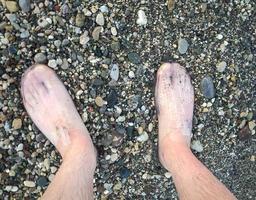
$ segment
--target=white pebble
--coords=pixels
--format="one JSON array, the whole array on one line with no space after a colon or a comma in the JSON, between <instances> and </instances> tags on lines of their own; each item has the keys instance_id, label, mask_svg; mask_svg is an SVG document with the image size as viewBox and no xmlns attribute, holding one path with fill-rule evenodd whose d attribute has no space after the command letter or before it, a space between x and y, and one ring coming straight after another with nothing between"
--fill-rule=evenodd
<instances>
[{"instance_id":1,"label":"white pebble","mask_svg":"<svg viewBox=\"0 0 256 200\"><path fill-rule=\"evenodd\" d=\"M143 10L139 10L138 12L138 16L137 23L138 25L142 26L147 24L147 17L144 11Z\"/></svg>"},{"instance_id":2,"label":"white pebble","mask_svg":"<svg viewBox=\"0 0 256 200\"><path fill-rule=\"evenodd\" d=\"M52 59L48 61L48 66L52 68L56 68L57 67L57 63L56 60Z\"/></svg>"},{"instance_id":3,"label":"white pebble","mask_svg":"<svg viewBox=\"0 0 256 200\"><path fill-rule=\"evenodd\" d=\"M196 151L198 152L202 152L203 151L203 147L200 141L196 140L194 140L193 142L192 140L191 148Z\"/></svg>"},{"instance_id":4,"label":"white pebble","mask_svg":"<svg viewBox=\"0 0 256 200\"><path fill-rule=\"evenodd\" d=\"M117 35L117 31L116 27L111 27L111 32L113 36L116 36Z\"/></svg>"},{"instance_id":5,"label":"white pebble","mask_svg":"<svg viewBox=\"0 0 256 200\"><path fill-rule=\"evenodd\" d=\"M142 142L146 142L149 138L148 134L145 132L143 134L137 137L137 141Z\"/></svg>"},{"instance_id":6,"label":"white pebble","mask_svg":"<svg viewBox=\"0 0 256 200\"><path fill-rule=\"evenodd\" d=\"M32 181L26 181L28 180L24 181L24 185L27 187L35 187L35 183Z\"/></svg>"},{"instance_id":7,"label":"white pebble","mask_svg":"<svg viewBox=\"0 0 256 200\"><path fill-rule=\"evenodd\" d=\"M129 71L128 75L130 79L131 77L131 79L135 78L135 73L133 71Z\"/></svg>"},{"instance_id":8,"label":"white pebble","mask_svg":"<svg viewBox=\"0 0 256 200\"><path fill-rule=\"evenodd\" d=\"M113 64L110 72L110 76L113 80L118 81L119 75L119 68L117 64Z\"/></svg>"},{"instance_id":9,"label":"white pebble","mask_svg":"<svg viewBox=\"0 0 256 200\"><path fill-rule=\"evenodd\" d=\"M104 16L101 12L97 14L99 15L96 16L96 23L101 26L103 26L105 22L104 17Z\"/></svg>"}]
</instances>

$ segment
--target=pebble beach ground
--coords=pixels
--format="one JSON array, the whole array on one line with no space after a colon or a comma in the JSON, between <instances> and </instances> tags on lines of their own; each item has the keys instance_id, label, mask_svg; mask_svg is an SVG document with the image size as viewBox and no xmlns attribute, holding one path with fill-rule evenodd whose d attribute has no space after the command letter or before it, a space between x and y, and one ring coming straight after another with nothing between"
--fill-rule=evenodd
<instances>
[{"instance_id":1,"label":"pebble beach ground","mask_svg":"<svg viewBox=\"0 0 256 200\"><path fill-rule=\"evenodd\" d=\"M172 179L172 175L163 169L158 160L157 151L157 120L154 105L154 88L156 71L161 63L175 61L185 66L192 78L196 97L192 149L196 156L241 200L255 199L256 195L256 121L256 71L255 64L256 42L256 3L252 0L212 0L199 2L179 0L175 1L120 0L116 1L74 0L63 1L41 0L0 0L0 155L0 199L36 199L41 196L53 178L61 162L60 156L50 143L31 121L23 107L20 94L20 81L23 72L34 63L44 63L56 71L67 87L86 125L90 132L99 155L94 184L95 199L178 199Z\"/></svg>"}]
</instances>

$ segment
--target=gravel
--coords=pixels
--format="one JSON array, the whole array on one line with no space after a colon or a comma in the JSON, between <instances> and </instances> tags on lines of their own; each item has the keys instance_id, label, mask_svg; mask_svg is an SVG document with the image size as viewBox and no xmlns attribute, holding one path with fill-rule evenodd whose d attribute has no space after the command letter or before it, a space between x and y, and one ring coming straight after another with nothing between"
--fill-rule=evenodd
<instances>
[{"instance_id":1,"label":"gravel","mask_svg":"<svg viewBox=\"0 0 256 200\"><path fill-rule=\"evenodd\" d=\"M94 183L95 199L178 199L171 174L162 167L158 159L157 120L154 101L154 90L156 71L162 62L177 62L184 66L191 76L195 91L195 103L192 146L197 157L241 200L255 199L255 180L256 175L255 154L256 139L255 86L255 1L244 0L238 1L190 1L186 2L170 0L154 1L61 1L44 0L40 1L18 0L1 0L0 5L0 127L0 196L4 199L38 199L46 189L59 168L61 160L54 147L34 125L25 111L20 94L20 84L21 76L27 68L35 63L49 64L57 73L68 89L83 120L90 131L92 139L98 151L98 162Z\"/></svg>"}]
</instances>

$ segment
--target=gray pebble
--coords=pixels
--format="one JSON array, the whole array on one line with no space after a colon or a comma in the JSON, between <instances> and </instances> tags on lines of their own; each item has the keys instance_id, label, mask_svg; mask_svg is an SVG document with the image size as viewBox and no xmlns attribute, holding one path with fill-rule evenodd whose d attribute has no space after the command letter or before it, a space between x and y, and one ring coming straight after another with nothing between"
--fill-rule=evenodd
<instances>
[{"instance_id":1,"label":"gray pebble","mask_svg":"<svg viewBox=\"0 0 256 200\"><path fill-rule=\"evenodd\" d=\"M31 8L31 5L30 0L19 0L19 5L21 8L23 12L29 12Z\"/></svg>"},{"instance_id":2,"label":"gray pebble","mask_svg":"<svg viewBox=\"0 0 256 200\"><path fill-rule=\"evenodd\" d=\"M128 57L129 61L133 63L134 64L140 64L141 62L141 60L139 56L136 52L132 52L128 54Z\"/></svg>"},{"instance_id":3,"label":"gray pebble","mask_svg":"<svg viewBox=\"0 0 256 200\"><path fill-rule=\"evenodd\" d=\"M30 34L26 29L25 31L21 32L20 37L23 38L27 38L31 35Z\"/></svg>"},{"instance_id":4,"label":"gray pebble","mask_svg":"<svg viewBox=\"0 0 256 200\"><path fill-rule=\"evenodd\" d=\"M61 61L63 61L61 67L61 68L65 70L68 69L69 65L69 64L66 58L65 58Z\"/></svg>"},{"instance_id":5,"label":"gray pebble","mask_svg":"<svg viewBox=\"0 0 256 200\"><path fill-rule=\"evenodd\" d=\"M37 53L34 58L34 61L37 63L41 64L45 64L47 62L47 58L45 54L43 53Z\"/></svg>"},{"instance_id":6,"label":"gray pebble","mask_svg":"<svg viewBox=\"0 0 256 200\"><path fill-rule=\"evenodd\" d=\"M218 72L224 72L226 68L227 64L225 61L224 61L217 63L216 67Z\"/></svg>"},{"instance_id":7,"label":"gray pebble","mask_svg":"<svg viewBox=\"0 0 256 200\"><path fill-rule=\"evenodd\" d=\"M48 66L52 68L56 68L57 67L57 63L56 60L52 59L48 61Z\"/></svg>"},{"instance_id":8,"label":"gray pebble","mask_svg":"<svg viewBox=\"0 0 256 200\"><path fill-rule=\"evenodd\" d=\"M214 98L215 94L215 89L212 78L209 76L207 76L203 78L201 82L201 91L205 98L209 99Z\"/></svg>"},{"instance_id":9,"label":"gray pebble","mask_svg":"<svg viewBox=\"0 0 256 200\"><path fill-rule=\"evenodd\" d=\"M189 45L186 39L179 39L178 44L178 50L180 54L185 54L187 52Z\"/></svg>"},{"instance_id":10,"label":"gray pebble","mask_svg":"<svg viewBox=\"0 0 256 200\"><path fill-rule=\"evenodd\" d=\"M119 68L117 64L113 64L110 72L110 76L113 80L117 81L119 77Z\"/></svg>"}]
</instances>

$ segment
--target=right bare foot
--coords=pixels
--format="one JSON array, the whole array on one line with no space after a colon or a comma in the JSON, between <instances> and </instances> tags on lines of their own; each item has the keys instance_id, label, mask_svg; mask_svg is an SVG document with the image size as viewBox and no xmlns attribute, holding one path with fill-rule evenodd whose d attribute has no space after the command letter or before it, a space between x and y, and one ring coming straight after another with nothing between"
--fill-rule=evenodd
<instances>
[{"instance_id":1,"label":"right bare foot","mask_svg":"<svg viewBox=\"0 0 256 200\"><path fill-rule=\"evenodd\" d=\"M72 151L73 156L76 154L86 153L86 155L96 159L96 155L93 143L87 130L75 107L71 98L62 82L59 79L53 70L44 65L36 65L31 67L24 73L21 84L21 91L24 105L30 117L36 125L55 146L61 154L63 158Z\"/></svg>"},{"instance_id":2,"label":"right bare foot","mask_svg":"<svg viewBox=\"0 0 256 200\"><path fill-rule=\"evenodd\" d=\"M190 77L186 71L183 67L176 63L164 63L159 69L157 75L157 81L155 93L156 105L158 114L159 128L159 154L160 160L164 167L167 168L166 163L166 159L168 159L169 150L175 146L179 145L185 148L189 148L192 135L192 122L194 102L194 92L193 87L191 83Z\"/></svg>"}]
</instances>

